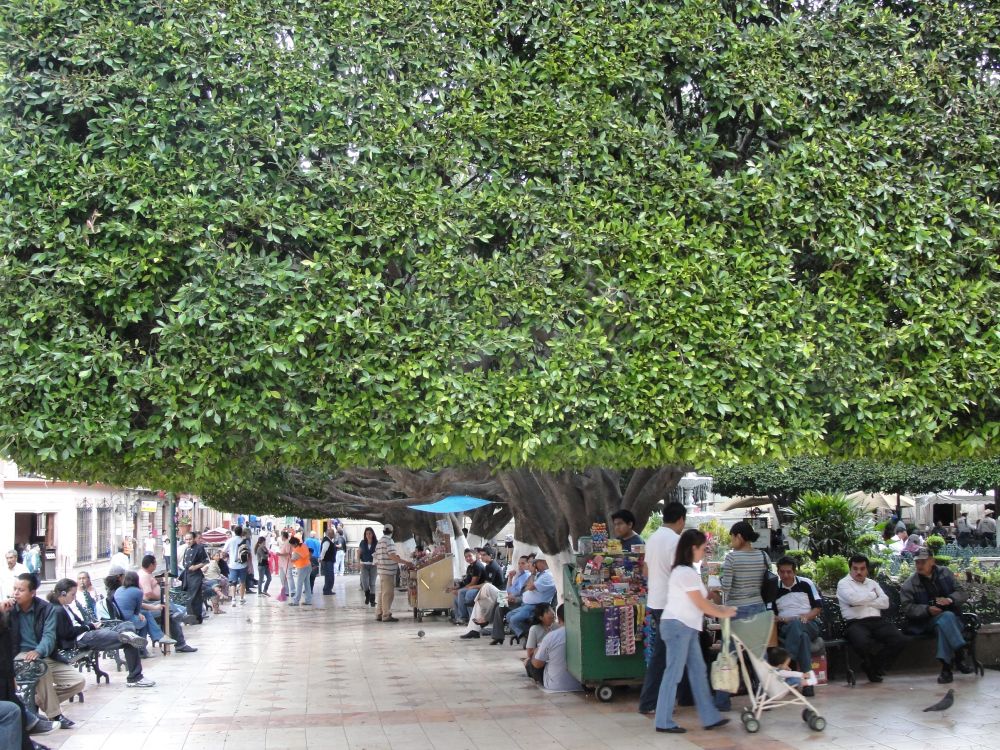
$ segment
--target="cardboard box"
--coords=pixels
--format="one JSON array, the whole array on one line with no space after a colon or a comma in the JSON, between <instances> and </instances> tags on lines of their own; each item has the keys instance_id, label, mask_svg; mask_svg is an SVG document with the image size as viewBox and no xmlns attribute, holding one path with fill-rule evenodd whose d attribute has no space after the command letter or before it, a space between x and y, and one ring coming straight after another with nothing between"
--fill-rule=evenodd
<instances>
[{"instance_id":1,"label":"cardboard box","mask_svg":"<svg viewBox=\"0 0 1000 750\"><path fill-rule=\"evenodd\" d=\"M825 655L816 656L812 657L811 669L815 672L819 685L824 685L828 684L828 665L827 656Z\"/></svg>"}]
</instances>

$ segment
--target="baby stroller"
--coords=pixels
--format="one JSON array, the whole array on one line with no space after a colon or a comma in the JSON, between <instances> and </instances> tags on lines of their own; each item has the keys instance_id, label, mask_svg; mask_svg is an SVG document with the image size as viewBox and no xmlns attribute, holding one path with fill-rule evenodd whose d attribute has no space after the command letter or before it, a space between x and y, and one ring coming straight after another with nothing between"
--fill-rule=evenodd
<instances>
[{"instance_id":1,"label":"baby stroller","mask_svg":"<svg viewBox=\"0 0 1000 750\"><path fill-rule=\"evenodd\" d=\"M797 689L786 682L775 669L750 648L736 635L730 635L731 639L736 648L744 683L748 686L752 685L747 666L747 662L759 678L755 688L747 687L751 705L743 709L741 719L746 730L750 733L756 733L760 728L760 717L765 710L789 705L804 705L802 717L812 731L823 731L826 726L826 721Z\"/></svg>"}]
</instances>

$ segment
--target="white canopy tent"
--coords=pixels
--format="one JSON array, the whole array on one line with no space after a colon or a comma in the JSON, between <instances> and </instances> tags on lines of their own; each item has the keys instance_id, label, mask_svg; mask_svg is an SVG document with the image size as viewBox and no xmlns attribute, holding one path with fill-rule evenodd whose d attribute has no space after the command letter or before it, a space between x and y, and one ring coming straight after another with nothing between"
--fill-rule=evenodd
<instances>
[{"instance_id":1,"label":"white canopy tent","mask_svg":"<svg viewBox=\"0 0 1000 750\"><path fill-rule=\"evenodd\" d=\"M868 511L887 509L895 511L896 505L896 495L882 492L872 493L857 492L847 495L848 499L857 503L863 508ZM911 497L906 495L899 495L899 503L901 508L913 508L916 504L915 500Z\"/></svg>"},{"instance_id":2,"label":"white canopy tent","mask_svg":"<svg viewBox=\"0 0 1000 750\"><path fill-rule=\"evenodd\" d=\"M932 493L921 495L916 498L916 511L918 523L929 525L933 523L933 506L941 504L958 505L957 513L968 513L969 521L974 524L983 517L987 505L995 505L996 499L992 490L984 494L977 494L962 490L952 490L947 492Z\"/></svg>"}]
</instances>

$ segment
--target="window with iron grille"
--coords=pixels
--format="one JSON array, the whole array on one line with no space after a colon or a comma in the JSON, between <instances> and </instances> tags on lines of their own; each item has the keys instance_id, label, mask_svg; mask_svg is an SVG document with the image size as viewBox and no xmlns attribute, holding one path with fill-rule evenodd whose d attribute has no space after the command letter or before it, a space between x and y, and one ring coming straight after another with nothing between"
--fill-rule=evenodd
<instances>
[{"instance_id":1,"label":"window with iron grille","mask_svg":"<svg viewBox=\"0 0 1000 750\"><path fill-rule=\"evenodd\" d=\"M99 559L105 559L110 558L112 552L111 547L111 530L112 508L98 508L98 550L97 554Z\"/></svg>"},{"instance_id":2,"label":"window with iron grille","mask_svg":"<svg viewBox=\"0 0 1000 750\"><path fill-rule=\"evenodd\" d=\"M82 562L86 562L92 560L92 509L88 508L77 508L77 561Z\"/></svg>"}]
</instances>

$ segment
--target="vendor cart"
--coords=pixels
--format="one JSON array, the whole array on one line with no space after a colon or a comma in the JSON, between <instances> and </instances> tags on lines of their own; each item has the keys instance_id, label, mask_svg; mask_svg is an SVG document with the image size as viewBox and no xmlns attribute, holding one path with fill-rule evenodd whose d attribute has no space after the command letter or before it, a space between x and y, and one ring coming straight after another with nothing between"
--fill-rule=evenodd
<instances>
[{"instance_id":1,"label":"vendor cart","mask_svg":"<svg viewBox=\"0 0 1000 750\"><path fill-rule=\"evenodd\" d=\"M408 591L408 602L413 611L414 620L421 621L425 615L438 614L448 614L454 605L454 595L446 590L454 582L453 555L438 555L423 562L409 574Z\"/></svg>"},{"instance_id":2,"label":"vendor cart","mask_svg":"<svg viewBox=\"0 0 1000 750\"><path fill-rule=\"evenodd\" d=\"M564 607L566 634L566 651L568 671L585 687L593 689L599 701L608 702L613 700L616 688L624 686L641 686L644 680L646 668L641 640L634 652L610 656L606 654L606 629L604 609L585 607L577 582L577 566L582 565L584 556L578 556L576 565L564 566ZM635 615L641 617L645 607L638 607L641 611Z\"/></svg>"}]
</instances>

